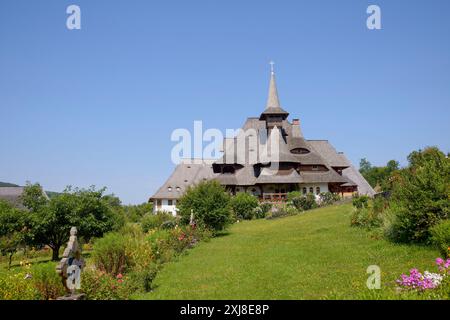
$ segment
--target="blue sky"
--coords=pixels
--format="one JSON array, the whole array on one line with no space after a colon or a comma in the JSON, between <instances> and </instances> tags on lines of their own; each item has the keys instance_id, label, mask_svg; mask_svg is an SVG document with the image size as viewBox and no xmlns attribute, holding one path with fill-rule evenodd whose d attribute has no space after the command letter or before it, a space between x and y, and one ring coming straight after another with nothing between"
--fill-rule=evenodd
<instances>
[{"instance_id":1,"label":"blue sky","mask_svg":"<svg viewBox=\"0 0 450 320\"><path fill-rule=\"evenodd\" d=\"M344 151L356 165L363 156L378 166L394 158L405 164L409 151L435 144L445 151L450 151L450 1L433 1L332 1L194 0L190 1L58 0L27 1L19 0L1 0L0 6L0 180L21 184L26 181L39 182L48 190L61 191L66 185L107 187L126 203L143 203L167 178L173 169L170 153L174 143L170 141L171 132L177 128L193 129L193 120L202 120L205 128L239 128L248 116L258 116L264 109L269 78L269 60L275 60L281 105L295 118L300 118L304 135L309 139L328 139L340 151ZM369 31L366 27L366 9L369 4L378 4L382 11L382 30ZM66 28L66 7L71 4L79 4L82 14L82 29L71 31Z\"/></svg>"}]
</instances>

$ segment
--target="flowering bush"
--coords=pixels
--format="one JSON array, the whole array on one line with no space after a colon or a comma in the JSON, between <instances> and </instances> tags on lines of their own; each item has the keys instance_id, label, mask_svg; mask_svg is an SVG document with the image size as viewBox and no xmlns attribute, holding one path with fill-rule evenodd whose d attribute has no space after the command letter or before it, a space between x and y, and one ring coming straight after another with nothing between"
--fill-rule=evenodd
<instances>
[{"instance_id":1,"label":"flowering bush","mask_svg":"<svg viewBox=\"0 0 450 320\"><path fill-rule=\"evenodd\" d=\"M125 277L120 273L115 276L106 273L93 268L85 270L82 274L82 288L84 292L89 300L127 300L134 289L128 286L128 278Z\"/></svg>"},{"instance_id":2,"label":"flowering bush","mask_svg":"<svg viewBox=\"0 0 450 320\"><path fill-rule=\"evenodd\" d=\"M437 258L436 261L439 271L439 273L432 273L426 270L423 274L417 269L411 269L409 275L403 274L402 273L401 278L396 281L399 286L404 289L411 290L417 290L422 291L436 288L440 286L445 277L449 274L450 270L450 258L446 262L441 258Z\"/></svg>"}]
</instances>

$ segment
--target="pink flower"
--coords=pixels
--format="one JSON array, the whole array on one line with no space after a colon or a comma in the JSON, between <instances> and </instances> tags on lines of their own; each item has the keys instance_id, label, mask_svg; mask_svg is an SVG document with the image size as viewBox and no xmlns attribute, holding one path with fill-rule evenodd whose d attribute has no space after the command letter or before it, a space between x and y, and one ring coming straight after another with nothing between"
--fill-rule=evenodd
<instances>
[{"instance_id":1,"label":"pink flower","mask_svg":"<svg viewBox=\"0 0 450 320\"><path fill-rule=\"evenodd\" d=\"M123 279L118 279L118 283L122 283L123 281Z\"/></svg>"},{"instance_id":2,"label":"pink flower","mask_svg":"<svg viewBox=\"0 0 450 320\"><path fill-rule=\"evenodd\" d=\"M123 277L124 276L120 273L115 277L118 279L122 279Z\"/></svg>"},{"instance_id":3,"label":"pink flower","mask_svg":"<svg viewBox=\"0 0 450 320\"><path fill-rule=\"evenodd\" d=\"M444 262L445 261L441 258L437 258L436 260L436 264L438 265L442 265Z\"/></svg>"}]
</instances>

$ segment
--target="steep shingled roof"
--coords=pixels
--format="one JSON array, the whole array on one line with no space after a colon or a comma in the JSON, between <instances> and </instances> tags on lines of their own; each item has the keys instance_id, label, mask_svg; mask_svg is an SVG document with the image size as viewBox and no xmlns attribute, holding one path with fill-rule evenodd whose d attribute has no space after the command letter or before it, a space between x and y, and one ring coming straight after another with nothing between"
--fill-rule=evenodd
<instances>
[{"instance_id":1,"label":"steep shingled roof","mask_svg":"<svg viewBox=\"0 0 450 320\"><path fill-rule=\"evenodd\" d=\"M213 171L210 163L201 161L192 161L195 163L190 163L190 160L179 164L168 179L150 199L178 199L186 190L190 186L198 183L204 180L208 180L216 178L217 176Z\"/></svg>"}]
</instances>

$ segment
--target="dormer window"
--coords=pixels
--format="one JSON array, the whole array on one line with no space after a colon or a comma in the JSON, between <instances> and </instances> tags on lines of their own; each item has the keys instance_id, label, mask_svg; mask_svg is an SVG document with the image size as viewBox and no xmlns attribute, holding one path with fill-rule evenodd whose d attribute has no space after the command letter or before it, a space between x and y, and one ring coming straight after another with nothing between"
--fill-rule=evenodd
<instances>
[{"instance_id":1,"label":"dormer window","mask_svg":"<svg viewBox=\"0 0 450 320\"><path fill-rule=\"evenodd\" d=\"M319 166L315 165L313 165L312 168L313 171L318 171L319 170Z\"/></svg>"},{"instance_id":2,"label":"dormer window","mask_svg":"<svg viewBox=\"0 0 450 320\"><path fill-rule=\"evenodd\" d=\"M307 154L311 152L307 149L303 148L295 148L291 150L291 153L296 154Z\"/></svg>"},{"instance_id":3,"label":"dormer window","mask_svg":"<svg viewBox=\"0 0 450 320\"><path fill-rule=\"evenodd\" d=\"M180 192L181 190L180 186L179 188L178 186L176 189L177 192Z\"/></svg>"},{"instance_id":4,"label":"dormer window","mask_svg":"<svg viewBox=\"0 0 450 320\"><path fill-rule=\"evenodd\" d=\"M168 187L168 191L171 192L172 192L172 187Z\"/></svg>"}]
</instances>

